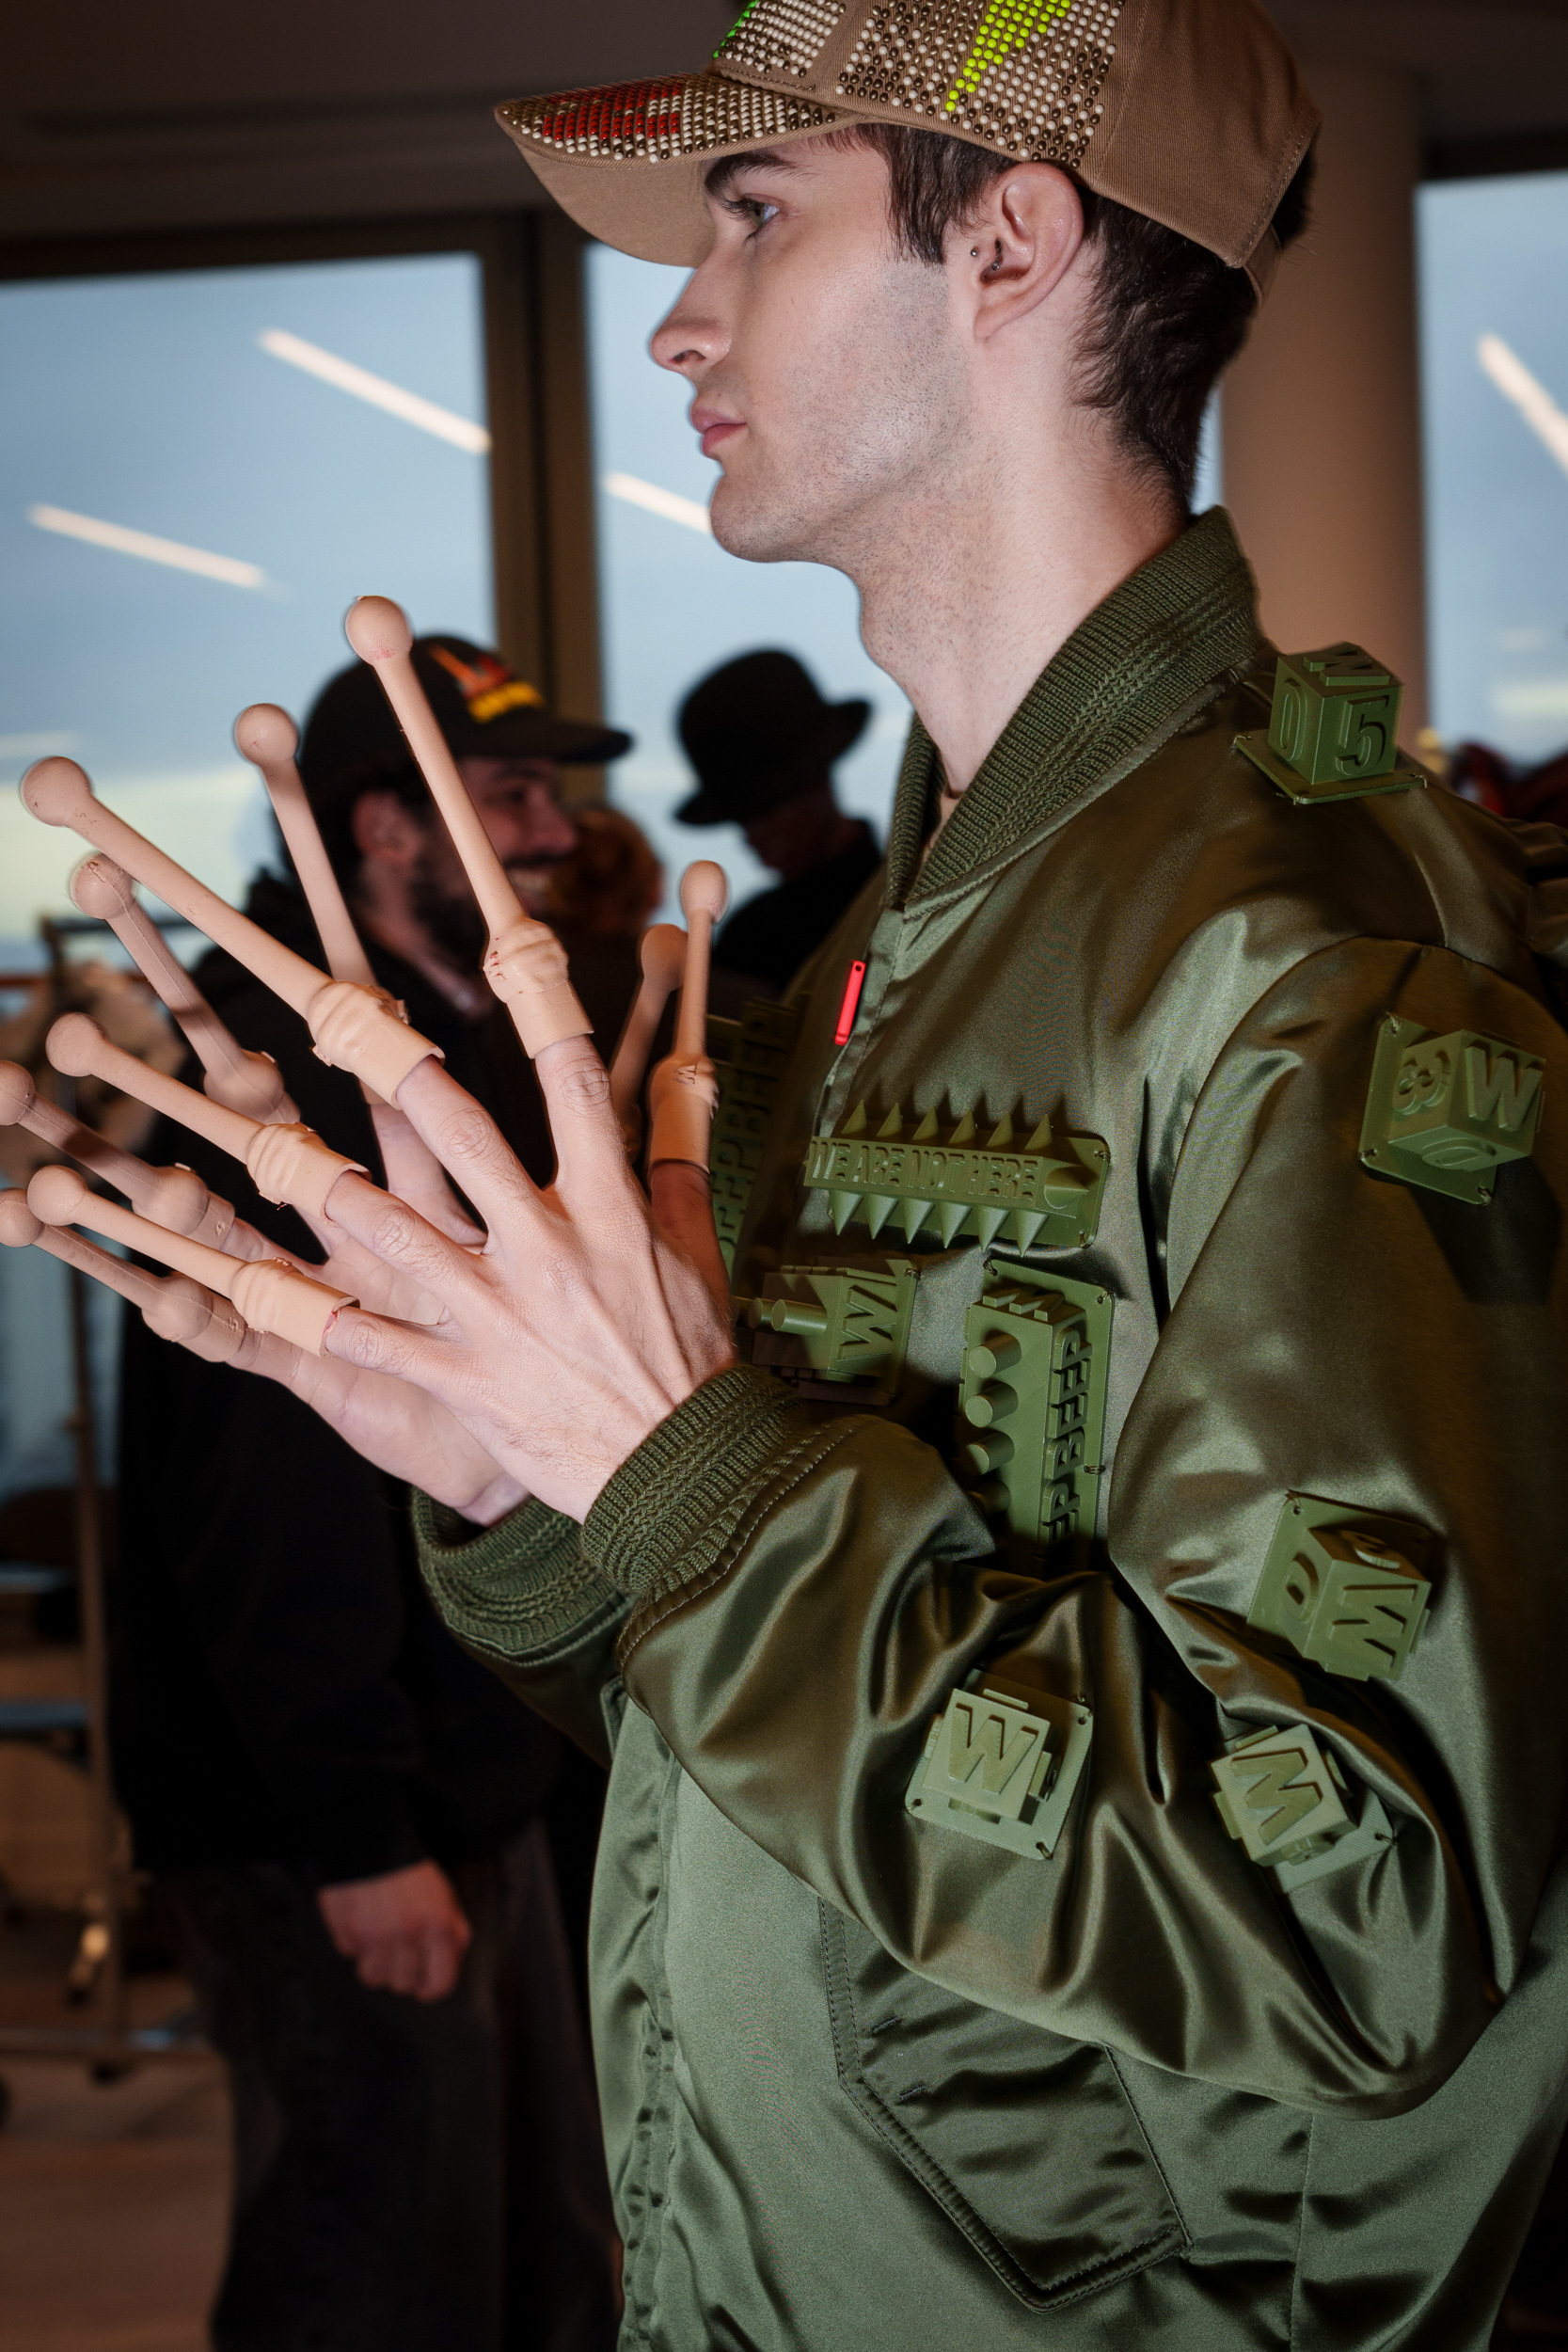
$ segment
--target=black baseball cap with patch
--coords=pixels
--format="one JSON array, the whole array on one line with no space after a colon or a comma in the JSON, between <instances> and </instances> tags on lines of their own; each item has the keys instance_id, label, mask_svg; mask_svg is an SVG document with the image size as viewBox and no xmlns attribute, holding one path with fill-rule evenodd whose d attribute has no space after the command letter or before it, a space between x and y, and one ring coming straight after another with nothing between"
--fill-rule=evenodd
<instances>
[{"instance_id":1,"label":"black baseball cap with patch","mask_svg":"<svg viewBox=\"0 0 1568 2352\"><path fill-rule=\"evenodd\" d=\"M602 723L575 721L550 713L539 690L515 673L499 655L448 634L416 639L413 662L445 739L456 758L471 755L597 765L619 757L631 748L632 738ZM301 779L317 808L373 786L376 779L408 764L412 755L373 669L358 660L328 680L309 714L299 753Z\"/></svg>"}]
</instances>

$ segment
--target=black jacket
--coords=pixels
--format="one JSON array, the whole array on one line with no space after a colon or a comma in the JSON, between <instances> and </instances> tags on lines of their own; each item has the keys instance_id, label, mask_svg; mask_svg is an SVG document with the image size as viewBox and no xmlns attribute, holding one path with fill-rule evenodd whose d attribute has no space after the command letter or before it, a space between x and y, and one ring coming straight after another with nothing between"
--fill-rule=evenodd
<instances>
[{"instance_id":1,"label":"black jacket","mask_svg":"<svg viewBox=\"0 0 1568 2352\"><path fill-rule=\"evenodd\" d=\"M767 982L773 992L782 994L803 965L830 935L881 863L881 851L868 825L861 824L847 847L800 876L746 900L723 925L714 943L713 957L716 967Z\"/></svg>"},{"instance_id":2,"label":"black jacket","mask_svg":"<svg viewBox=\"0 0 1568 2352\"><path fill-rule=\"evenodd\" d=\"M114 1754L139 1866L164 1871L254 1858L283 1861L321 1883L382 1873L430 1855L445 1863L495 1850L529 1818L555 1774L558 1737L459 1649L435 1617L417 1574L403 1488L369 1467L303 1405L275 1384L200 1361L126 1313L121 1410L121 1563L114 1590ZM213 952L198 966L199 984L244 1045L274 1054L303 1120L379 1176L372 1127L356 1082L314 1058L304 1023L225 954ZM403 962L372 946L377 979L406 1002L413 1025L443 1048L451 1073L494 1110L537 1176L548 1176L547 1141L533 1078L502 1008L475 1028ZM160 1122L145 1155L155 1164L184 1160L260 1230L313 1260L321 1254L293 1213L261 1202L242 1168L183 1129ZM251 893L250 914L313 960L324 961L299 894L263 878ZM588 1003L612 1036L636 973L628 952L626 975L595 974Z\"/></svg>"}]
</instances>

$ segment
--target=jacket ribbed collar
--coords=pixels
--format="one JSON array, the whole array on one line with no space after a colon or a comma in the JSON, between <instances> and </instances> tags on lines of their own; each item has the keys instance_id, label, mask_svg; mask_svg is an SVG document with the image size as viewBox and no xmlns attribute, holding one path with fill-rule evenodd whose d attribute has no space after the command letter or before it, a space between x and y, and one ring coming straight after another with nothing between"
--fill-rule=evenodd
<instances>
[{"instance_id":1,"label":"jacket ribbed collar","mask_svg":"<svg viewBox=\"0 0 1568 2352\"><path fill-rule=\"evenodd\" d=\"M1225 511L1215 507L1117 588L1069 637L1028 692L962 796L921 870L918 861L940 786L940 760L920 719L914 718L897 787L889 838L887 903L922 900L1023 843L1050 817L1201 706L1205 686L1219 684L1251 660L1262 641L1257 616L1255 580Z\"/></svg>"}]
</instances>

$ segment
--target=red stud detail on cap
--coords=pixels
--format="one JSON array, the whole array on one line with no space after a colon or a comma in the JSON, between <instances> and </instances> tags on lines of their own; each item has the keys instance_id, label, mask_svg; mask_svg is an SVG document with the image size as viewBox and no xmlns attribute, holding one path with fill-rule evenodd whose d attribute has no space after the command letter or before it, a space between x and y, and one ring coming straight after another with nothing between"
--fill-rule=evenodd
<instances>
[{"instance_id":1,"label":"red stud detail on cap","mask_svg":"<svg viewBox=\"0 0 1568 2352\"><path fill-rule=\"evenodd\" d=\"M834 1044L841 1046L848 1041L852 1031L866 970L865 961L858 960L850 962L834 1035Z\"/></svg>"}]
</instances>

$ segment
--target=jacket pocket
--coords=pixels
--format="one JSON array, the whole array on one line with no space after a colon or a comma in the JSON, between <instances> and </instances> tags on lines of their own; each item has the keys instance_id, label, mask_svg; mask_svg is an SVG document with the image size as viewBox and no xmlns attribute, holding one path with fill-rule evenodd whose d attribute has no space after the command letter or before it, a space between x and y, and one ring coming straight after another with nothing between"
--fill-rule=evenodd
<instances>
[{"instance_id":1,"label":"jacket pocket","mask_svg":"<svg viewBox=\"0 0 1568 2352\"><path fill-rule=\"evenodd\" d=\"M826 1982L839 2081L862 2115L1018 2299L1032 2310L1062 2305L1185 2249L1188 2238L1110 2061L1099 2046L1067 2041L966 2000L900 1967L863 1928L823 1903L820 1912Z\"/></svg>"}]
</instances>

